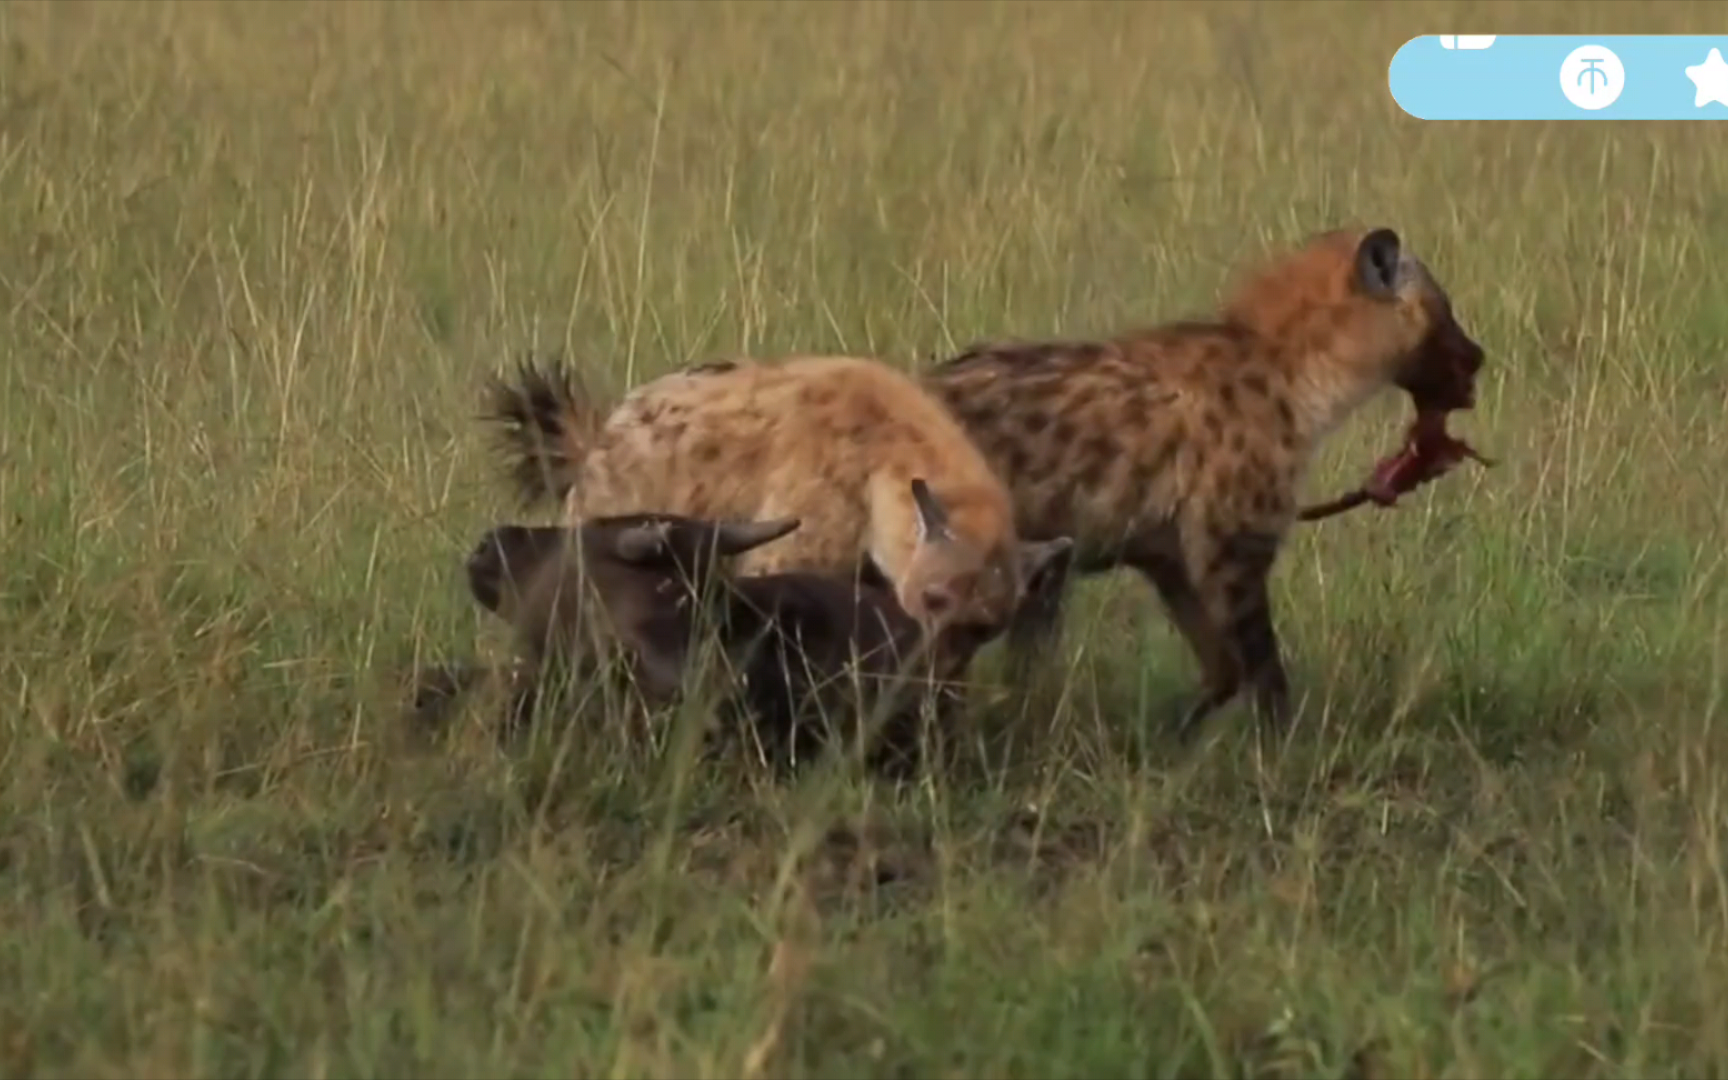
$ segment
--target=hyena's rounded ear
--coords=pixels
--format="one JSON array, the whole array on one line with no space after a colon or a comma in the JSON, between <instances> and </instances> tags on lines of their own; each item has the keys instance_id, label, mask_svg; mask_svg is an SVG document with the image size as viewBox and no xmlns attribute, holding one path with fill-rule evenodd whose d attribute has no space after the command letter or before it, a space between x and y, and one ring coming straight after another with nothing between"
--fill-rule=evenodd
<instances>
[{"instance_id":1,"label":"hyena's rounded ear","mask_svg":"<svg viewBox=\"0 0 1728 1080\"><path fill-rule=\"evenodd\" d=\"M1355 257L1355 278L1358 289L1366 295L1382 298L1393 296L1397 289L1401 259L1401 241L1397 233L1389 228L1378 228L1369 231L1359 243Z\"/></svg>"},{"instance_id":2,"label":"hyena's rounded ear","mask_svg":"<svg viewBox=\"0 0 1728 1080\"><path fill-rule=\"evenodd\" d=\"M1034 591L1042 588L1052 581L1066 576L1074 557L1074 545L1071 537L1059 537L1046 541L1021 541L1018 552L1022 580L1027 591Z\"/></svg>"},{"instance_id":3,"label":"hyena's rounded ear","mask_svg":"<svg viewBox=\"0 0 1728 1080\"><path fill-rule=\"evenodd\" d=\"M610 547L614 556L624 562L634 564L647 564L663 562L672 557L671 526L670 522L660 521L624 527L612 535Z\"/></svg>"},{"instance_id":4,"label":"hyena's rounded ear","mask_svg":"<svg viewBox=\"0 0 1728 1080\"><path fill-rule=\"evenodd\" d=\"M916 511L918 523L918 537L921 542L952 539L947 509L930 489L923 477L916 477L911 480L910 489Z\"/></svg>"},{"instance_id":5,"label":"hyena's rounded ear","mask_svg":"<svg viewBox=\"0 0 1728 1080\"><path fill-rule=\"evenodd\" d=\"M753 521L727 522L717 523L713 528L713 539L716 551L723 556L736 556L786 536L800 527L801 519L792 517Z\"/></svg>"}]
</instances>

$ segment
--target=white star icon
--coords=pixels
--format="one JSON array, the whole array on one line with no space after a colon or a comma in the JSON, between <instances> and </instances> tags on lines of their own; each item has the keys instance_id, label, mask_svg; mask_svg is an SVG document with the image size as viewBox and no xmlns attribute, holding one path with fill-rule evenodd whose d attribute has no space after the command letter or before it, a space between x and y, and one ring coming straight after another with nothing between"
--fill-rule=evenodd
<instances>
[{"instance_id":1,"label":"white star icon","mask_svg":"<svg viewBox=\"0 0 1728 1080\"><path fill-rule=\"evenodd\" d=\"M1685 68L1685 74L1696 86L1695 107L1702 107L1712 101L1728 106L1728 65L1719 49L1713 47L1703 63Z\"/></svg>"}]
</instances>

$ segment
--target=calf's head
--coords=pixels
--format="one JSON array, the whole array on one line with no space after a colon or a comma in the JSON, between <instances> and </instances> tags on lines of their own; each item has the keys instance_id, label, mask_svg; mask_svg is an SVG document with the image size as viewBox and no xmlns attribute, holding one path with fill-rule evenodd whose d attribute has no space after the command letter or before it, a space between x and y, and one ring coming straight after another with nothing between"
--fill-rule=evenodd
<instances>
[{"instance_id":1,"label":"calf's head","mask_svg":"<svg viewBox=\"0 0 1728 1080\"><path fill-rule=\"evenodd\" d=\"M789 534L800 525L797 519L745 522L715 522L664 514L637 514L592 519L577 527L505 525L488 531L465 563L470 590L477 603L512 624L520 647L535 664L554 659L581 666L610 651L622 652L635 670L641 689L652 701L668 700L678 690L695 620L691 602L724 576L725 560Z\"/></svg>"}]
</instances>

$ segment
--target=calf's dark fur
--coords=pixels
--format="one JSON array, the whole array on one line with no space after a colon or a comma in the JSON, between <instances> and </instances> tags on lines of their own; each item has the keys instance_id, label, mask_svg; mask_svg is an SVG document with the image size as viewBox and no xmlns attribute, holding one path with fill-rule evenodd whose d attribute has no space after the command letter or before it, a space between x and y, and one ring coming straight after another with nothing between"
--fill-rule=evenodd
<instances>
[{"instance_id":1,"label":"calf's dark fur","mask_svg":"<svg viewBox=\"0 0 1728 1080\"><path fill-rule=\"evenodd\" d=\"M746 725L776 757L802 757L819 745L823 720L876 721L882 726L867 743L878 764L886 753L904 765L914 750L922 691L932 686L915 668L925 657L920 626L883 586L806 573L736 576L726 573L725 560L796 530L797 519L717 524L663 513L592 519L577 527L505 525L489 530L466 561L469 589L478 603L513 625L520 661L510 714L512 727L528 717L553 666L572 678L592 678L605 662L621 660L649 704L666 704L682 689L697 645L710 630L739 681L723 708L729 729Z\"/></svg>"}]
</instances>

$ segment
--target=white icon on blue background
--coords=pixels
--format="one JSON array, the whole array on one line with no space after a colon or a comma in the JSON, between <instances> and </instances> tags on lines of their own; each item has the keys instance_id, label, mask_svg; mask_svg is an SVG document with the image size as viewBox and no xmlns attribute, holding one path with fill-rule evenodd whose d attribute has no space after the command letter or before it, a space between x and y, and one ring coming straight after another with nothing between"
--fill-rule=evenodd
<instances>
[{"instance_id":1,"label":"white icon on blue background","mask_svg":"<svg viewBox=\"0 0 1728 1080\"><path fill-rule=\"evenodd\" d=\"M1695 86L1694 107L1701 108L1713 102L1728 106L1728 65L1719 49L1712 47L1703 63L1685 68L1685 73Z\"/></svg>"},{"instance_id":2,"label":"white icon on blue background","mask_svg":"<svg viewBox=\"0 0 1728 1080\"><path fill-rule=\"evenodd\" d=\"M1619 98L1625 85L1625 72L1619 57L1605 46L1591 44L1574 49L1561 64L1559 75L1561 89L1568 101L1579 108L1593 111L1607 107Z\"/></svg>"},{"instance_id":3,"label":"white icon on blue background","mask_svg":"<svg viewBox=\"0 0 1728 1080\"><path fill-rule=\"evenodd\" d=\"M1471 50L1479 50L1488 48L1492 45L1497 35L1437 35L1443 49L1452 50L1456 49Z\"/></svg>"},{"instance_id":4,"label":"white icon on blue background","mask_svg":"<svg viewBox=\"0 0 1728 1080\"><path fill-rule=\"evenodd\" d=\"M1728 123L1728 34L1708 35L1426 35L1409 39L1392 57L1387 71L1388 87L1396 104L1414 118L1433 121L1686 120Z\"/></svg>"}]
</instances>

